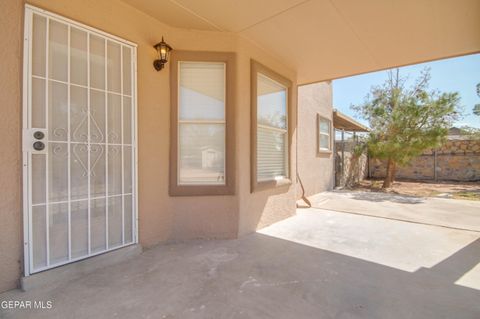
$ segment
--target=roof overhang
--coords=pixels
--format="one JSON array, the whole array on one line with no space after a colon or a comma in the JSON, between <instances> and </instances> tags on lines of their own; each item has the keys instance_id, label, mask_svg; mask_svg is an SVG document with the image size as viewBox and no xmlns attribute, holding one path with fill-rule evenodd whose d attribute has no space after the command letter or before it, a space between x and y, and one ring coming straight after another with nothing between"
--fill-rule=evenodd
<instances>
[{"instance_id":1,"label":"roof overhang","mask_svg":"<svg viewBox=\"0 0 480 319\"><path fill-rule=\"evenodd\" d=\"M341 129L346 131L359 132L370 132L369 128L363 125L352 118L342 113L337 110L334 110L333 115L333 119L334 127L337 129Z\"/></svg>"},{"instance_id":2,"label":"roof overhang","mask_svg":"<svg viewBox=\"0 0 480 319\"><path fill-rule=\"evenodd\" d=\"M177 28L222 32L236 35L255 43L297 73L297 83L302 84L317 82L400 66L444 58L480 52L480 1L476 0L334 0L201 0L122 0L125 2L163 22ZM175 39L168 40L175 46Z\"/></svg>"}]
</instances>

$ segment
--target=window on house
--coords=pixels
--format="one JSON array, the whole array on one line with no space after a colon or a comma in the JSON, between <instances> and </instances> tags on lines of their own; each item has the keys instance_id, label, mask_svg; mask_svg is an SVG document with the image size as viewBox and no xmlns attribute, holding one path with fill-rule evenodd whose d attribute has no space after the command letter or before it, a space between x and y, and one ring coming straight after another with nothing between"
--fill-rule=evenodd
<instances>
[{"instance_id":1,"label":"window on house","mask_svg":"<svg viewBox=\"0 0 480 319\"><path fill-rule=\"evenodd\" d=\"M320 152L331 151L331 122L330 120L319 115L318 116L318 149Z\"/></svg>"},{"instance_id":2,"label":"window on house","mask_svg":"<svg viewBox=\"0 0 480 319\"><path fill-rule=\"evenodd\" d=\"M178 173L178 184L183 185L193 184L197 185L212 184L225 185L225 63L209 62L190 62L180 61L179 66L179 99L178 106L179 110L178 123L179 138L178 143L178 156L179 160Z\"/></svg>"},{"instance_id":3,"label":"window on house","mask_svg":"<svg viewBox=\"0 0 480 319\"><path fill-rule=\"evenodd\" d=\"M172 143L173 147L171 157L171 181L170 194L175 195L204 195L227 194L232 192L233 174L229 174L232 170L233 160L232 156L233 142L232 122L228 118L232 116L231 82L232 75L231 54L212 53L206 52L175 52L172 56L172 120Z\"/></svg>"},{"instance_id":4,"label":"window on house","mask_svg":"<svg viewBox=\"0 0 480 319\"><path fill-rule=\"evenodd\" d=\"M252 151L254 157L253 166L253 188L263 185L277 185L283 181L289 180L289 143L290 139L289 130L289 103L291 82L257 63L252 62L252 144L254 148Z\"/></svg>"}]
</instances>

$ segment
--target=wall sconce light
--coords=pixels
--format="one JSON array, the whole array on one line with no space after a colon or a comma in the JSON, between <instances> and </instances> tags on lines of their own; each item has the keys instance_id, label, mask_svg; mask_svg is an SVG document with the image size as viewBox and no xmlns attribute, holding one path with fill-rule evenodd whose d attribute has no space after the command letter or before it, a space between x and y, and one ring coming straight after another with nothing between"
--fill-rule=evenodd
<instances>
[{"instance_id":1,"label":"wall sconce light","mask_svg":"<svg viewBox=\"0 0 480 319\"><path fill-rule=\"evenodd\" d=\"M157 59L153 61L154 68L158 71L160 71L168 61L169 56L172 49L172 47L165 42L162 35L162 41L154 46L157 52Z\"/></svg>"}]
</instances>

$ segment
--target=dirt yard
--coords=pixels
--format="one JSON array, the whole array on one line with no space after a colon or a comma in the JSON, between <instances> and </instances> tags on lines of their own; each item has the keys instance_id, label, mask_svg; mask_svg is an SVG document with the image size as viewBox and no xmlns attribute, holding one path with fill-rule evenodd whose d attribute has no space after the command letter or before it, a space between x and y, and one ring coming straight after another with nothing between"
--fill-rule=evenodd
<instances>
[{"instance_id":1,"label":"dirt yard","mask_svg":"<svg viewBox=\"0 0 480 319\"><path fill-rule=\"evenodd\" d=\"M459 199L474 200L480 200L480 182L463 182L459 183L453 182L433 182L425 181L421 182L415 181L396 181L391 189L387 190L383 190L381 187L383 182L382 180L364 180L356 187L351 190L383 192L389 192L397 194L414 196L429 197L435 197Z\"/></svg>"}]
</instances>

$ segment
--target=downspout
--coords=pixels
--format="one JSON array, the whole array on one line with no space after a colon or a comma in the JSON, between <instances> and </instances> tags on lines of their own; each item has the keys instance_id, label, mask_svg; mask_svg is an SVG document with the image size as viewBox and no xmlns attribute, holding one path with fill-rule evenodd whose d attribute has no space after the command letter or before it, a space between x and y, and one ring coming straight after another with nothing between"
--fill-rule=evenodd
<instances>
[{"instance_id":1,"label":"downspout","mask_svg":"<svg viewBox=\"0 0 480 319\"><path fill-rule=\"evenodd\" d=\"M298 112L299 105L298 100L299 102L299 96L298 85L296 86L297 92L297 96L296 94L297 99L296 108L296 128L295 132L296 132L295 140L296 146L295 151L296 149L295 160L295 164L296 178L298 182L300 185L302 192L301 199L307 204L308 208L311 208L312 206L311 202L306 198L305 193L305 189L301 180L300 175L298 169L298 135L299 125L298 127L299 119L299 110ZM296 194L297 190L297 186L295 184L295 199L297 200Z\"/></svg>"}]
</instances>

